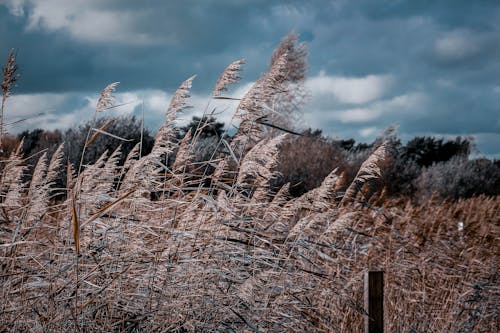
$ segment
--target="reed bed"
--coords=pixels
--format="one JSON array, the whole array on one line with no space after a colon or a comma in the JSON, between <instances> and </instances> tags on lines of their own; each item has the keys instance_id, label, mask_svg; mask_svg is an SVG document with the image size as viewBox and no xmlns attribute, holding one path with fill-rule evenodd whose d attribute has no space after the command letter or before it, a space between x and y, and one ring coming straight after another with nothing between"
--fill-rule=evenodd
<instances>
[{"instance_id":1,"label":"reed bed","mask_svg":"<svg viewBox=\"0 0 500 333\"><path fill-rule=\"evenodd\" d=\"M76 325L82 331L320 331L362 332L363 319L362 296L364 271L370 267L386 271L386 325L389 332L492 332L498 329L499 280L497 272L499 199L479 197L450 204L429 204L421 206L391 206L390 202L385 204L390 220L369 208L355 207L309 212L294 224L271 216L267 221L257 214L233 215L222 199L212 202L201 196L190 201L172 200L144 204L129 211L126 202L111 216L101 217L81 228L80 235L80 256L77 261L68 217L52 216L19 240L11 244L13 230L4 226L2 233L2 297L1 314L2 331L69 331ZM22 236L29 231L21 227L19 232ZM463 222L464 229L457 228L457 222ZM253 211L242 203L242 210Z\"/></svg>"},{"instance_id":2,"label":"reed bed","mask_svg":"<svg viewBox=\"0 0 500 333\"><path fill-rule=\"evenodd\" d=\"M240 102L235 117L241 119L240 128L230 143L221 137L219 145L227 148L225 154L200 163L193 155L199 130L179 141L174 138L175 116L187 107L193 76L181 84L169 107L165 123L159 130L151 154L141 157L138 146L131 151L123 165L117 165L122 151L107 152L93 165L72 166L65 163L62 147L49 162L44 155L37 166L29 184L23 182L24 161L20 149L5 161L1 180L0 265L0 331L157 332L363 332L363 274L368 268L385 270L385 319L387 332L495 332L499 330L500 294L498 271L500 198L483 196L451 202L438 202L435 197L423 204L385 198L383 191L365 189L380 177L389 158L386 143L381 143L361 166L351 183L335 168L320 186L293 199L286 184L278 190L271 185L282 144L289 134L277 135L266 131L265 108L277 95L280 99L304 77L297 75L297 53L304 57L304 50L288 37L274 54L271 67ZM224 83L233 84L243 60L229 66L213 93L216 99L225 89ZM65 200L53 200L58 172L67 169ZM103 90L99 113L112 106L115 83ZM87 137L108 134L97 129Z\"/></svg>"}]
</instances>

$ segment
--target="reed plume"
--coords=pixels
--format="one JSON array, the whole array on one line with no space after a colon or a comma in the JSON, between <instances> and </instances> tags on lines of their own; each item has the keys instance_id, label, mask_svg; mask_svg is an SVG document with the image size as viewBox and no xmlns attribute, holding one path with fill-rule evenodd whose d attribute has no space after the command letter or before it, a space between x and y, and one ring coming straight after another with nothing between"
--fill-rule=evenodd
<instances>
[{"instance_id":1,"label":"reed plume","mask_svg":"<svg viewBox=\"0 0 500 333\"><path fill-rule=\"evenodd\" d=\"M29 187L29 189L26 197L29 203L27 207L26 220L27 225L31 226L35 221L40 220L43 215L48 210L49 192L49 185L47 182L47 173L48 169L47 160L47 153L45 152L40 158L35 167Z\"/></svg>"},{"instance_id":2,"label":"reed plume","mask_svg":"<svg viewBox=\"0 0 500 333\"><path fill-rule=\"evenodd\" d=\"M192 147L191 142L192 136L191 131L187 131L182 140L180 141L178 150L172 169L173 167L174 172L178 172L183 173L186 171L187 166L193 161L194 157L192 151Z\"/></svg>"},{"instance_id":3,"label":"reed plume","mask_svg":"<svg viewBox=\"0 0 500 333\"><path fill-rule=\"evenodd\" d=\"M96 107L96 111L99 112L103 112L110 108L114 105L115 98L112 94L116 89L117 85L121 82L113 82L104 88L101 93L98 99Z\"/></svg>"},{"instance_id":4,"label":"reed plume","mask_svg":"<svg viewBox=\"0 0 500 333\"><path fill-rule=\"evenodd\" d=\"M305 43L299 43L297 34L291 33L285 37L275 50L271 58L270 68L284 56L285 62L285 68L286 78L282 85L281 91L274 95L268 109L267 116L267 122L281 128L292 130L297 130L301 122L302 114L302 109L309 96L309 94L304 85L307 71L307 49ZM266 127L272 136L277 131L276 128L270 127Z\"/></svg>"},{"instance_id":5,"label":"reed plume","mask_svg":"<svg viewBox=\"0 0 500 333\"><path fill-rule=\"evenodd\" d=\"M241 100L235 113L234 117L241 120L238 130L231 142L231 147L238 157L242 157L247 151L263 138L263 133L262 126L256 121L266 116L264 110L265 104L270 102L274 96L282 90L282 85L286 79L286 54L283 54L278 60L274 62L272 66L250 89Z\"/></svg>"},{"instance_id":6,"label":"reed plume","mask_svg":"<svg viewBox=\"0 0 500 333\"><path fill-rule=\"evenodd\" d=\"M181 85L178 97L173 99L154 155L139 156L140 142L130 151L123 166L119 167L120 146L109 156L107 152L77 176L68 161L67 168L67 199L64 206L56 196L48 200L62 160L61 145L47 167L47 155L42 156L36 166L26 196L24 191L22 143L5 163L0 181L1 198L11 192L23 194L11 209L3 201L0 207L0 331L13 332L31 331L66 332L72 330L86 332L184 331L189 332L221 331L284 332L363 332L363 274L373 266L385 271L384 293L385 328L391 332L498 332L498 248L500 196L484 196L453 202L440 202L437 197L420 205L405 199L379 196L382 207L363 205L336 205L337 201L362 200L361 193L382 174L388 144L381 144L362 164L354 181L349 183L350 165L341 151L337 170L327 169L321 185L294 199L296 180L284 185L275 193L284 177L277 177L276 166L284 149L283 138L264 131L248 135L244 130L260 124L278 95L285 96L290 92L290 82L301 79L300 71L293 75L290 40L278 49L272 68L283 66L283 71L273 87L263 76L256 89L269 88L268 92L254 92L256 109L249 100L238 109L248 122L240 127L241 147L226 137L217 142L228 150L226 156L215 156L202 164L214 169L212 188L207 188L207 172L201 175L192 155L196 135L189 131L179 144L176 135L175 115L186 107L191 81ZM302 152L292 143L294 156ZM182 177L189 177L190 183L181 184Z\"/></svg>"},{"instance_id":7,"label":"reed plume","mask_svg":"<svg viewBox=\"0 0 500 333\"><path fill-rule=\"evenodd\" d=\"M271 197L271 193L269 188L269 184L271 180L276 174L274 170L278 163L279 147L288 134L283 134L272 139L263 140L256 145L246 154L241 163L237 179L238 183L242 186L247 188L252 194L252 202L267 202Z\"/></svg>"},{"instance_id":8,"label":"reed plume","mask_svg":"<svg viewBox=\"0 0 500 333\"><path fill-rule=\"evenodd\" d=\"M212 94L213 97L218 97L223 92L228 91L227 85L236 84L241 78L239 74L242 65L246 63L244 59L240 59L233 62L227 67L221 75L217 82Z\"/></svg>"},{"instance_id":9,"label":"reed plume","mask_svg":"<svg viewBox=\"0 0 500 333\"><path fill-rule=\"evenodd\" d=\"M164 154L172 153L176 147L174 140L175 136L174 129L174 123L178 113L183 111L184 109L192 107L187 102L190 96L190 90L192 86L192 82L196 76L195 74L184 81L174 93L167 111L166 119L158 131L156 135L150 156L154 158L159 158Z\"/></svg>"},{"instance_id":10,"label":"reed plume","mask_svg":"<svg viewBox=\"0 0 500 333\"><path fill-rule=\"evenodd\" d=\"M361 190L361 188L366 182L380 177L382 173L380 166L382 162L386 160L387 156L387 145L385 141L369 156L367 160L363 162L355 178L352 182L347 189L345 194L342 199L340 205L345 204L349 200L355 197L357 193Z\"/></svg>"},{"instance_id":11,"label":"reed plume","mask_svg":"<svg viewBox=\"0 0 500 333\"><path fill-rule=\"evenodd\" d=\"M7 58L6 65L2 69L3 74L3 78L1 86L2 92L2 101L0 111L0 149L2 149L2 140L6 132L5 124L4 111L5 105L8 98L11 94L12 89L15 85L18 78L18 74L17 73L18 67L16 63L15 54L13 48L9 53Z\"/></svg>"},{"instance_id":12,"label":"reed plume","mask_svg":"<svg viewBox=\"0 0 500 333\"><path fill-rule=\"evenodd\" d=\"M23 179L26 170L26 166L24 163L22 147L24 143L24 138L19 143L16 150L12 153L7 161L2 174L1 192L4 197L3 204L8 207L21 207L23 194L25 193L27 183Z\"/></svg>"}]
</instances>

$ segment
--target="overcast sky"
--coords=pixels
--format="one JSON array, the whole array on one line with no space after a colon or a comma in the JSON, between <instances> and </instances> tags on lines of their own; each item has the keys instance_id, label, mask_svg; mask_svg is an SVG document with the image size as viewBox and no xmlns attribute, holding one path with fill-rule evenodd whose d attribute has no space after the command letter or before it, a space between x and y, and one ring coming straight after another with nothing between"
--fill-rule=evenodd
<instances>
[{"instance_id":1,"label":"overcast sky","mask_svg":"<svg viewBox=\"0 0 500 333\"><path fill-rule=\"evenodd\" d=\"M322 128L324 133L336 137L369 141L391 124L399 125L398 133L404 140L420 134L450 138L458 135L474 137L481 155L500 158L500 1L352 0L283 1L255 0L144 1L124 0L0 0L0 55L2 64L11 48L16 50L21 76L6 107L6 115L10 120L45 113L9 130L15 133L27 128L41 127L49 129L68 128L93 117L97 95L110 82L121 81L116 94L119 102L133 102L112 112L116 114L138 112L143 99L147 123L154 131L162 121L172 93L183 80L196 73L192 103L196 107L183 117L187 119L194 113L202 113L211 91L221 72L231 61L246 58L242 82L233 93L240 96L267 68L273 49L287 33L293 31L307 44L309 52L309 70L307 84L311 97L304 110L304 127ZM222 120L228 120L234 110L234 105L220 106Z\"/></svg>"}]
</instances>

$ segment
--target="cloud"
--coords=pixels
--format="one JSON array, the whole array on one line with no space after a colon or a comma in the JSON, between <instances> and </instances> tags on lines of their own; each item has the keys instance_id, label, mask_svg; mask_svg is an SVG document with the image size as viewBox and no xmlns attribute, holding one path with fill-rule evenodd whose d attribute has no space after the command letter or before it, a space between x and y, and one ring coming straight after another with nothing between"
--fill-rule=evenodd
<instances>
[{"instance_id":1,"label":"cloud","mask_svg":"<svg viewBox=\"0 0 500 333\"><path fill-rule=\"evenodd\" d=\"M183 122L205 110L210 92L221 72L230 62L242 58L248 60L242 75L246 81L254 81L266 69L273 49L285 34L293 30L308 44L311 100L304 110L308 125L325 132L368 140L370 128L384 129L389 124L398 123L402 134L427 131L434 133L474 133L499 132L498 108L500 95L498 80L500 76L500 25L500 5L493 1L486 2L462 1L452 8L444 2L433 4L400 1L390 6L374 5L371 0L349 1L320 0L307 2L295 0L277 3L263 0L232 1L228 0L201 1L121 0L0 0L0 57L5 56L12 47L17 50L21 77L14 92L21 95L35 95L44 92L54 94L50 98L26 100L28 107L16 107L21 115L35 110L56 109L52 117L31 125L70 126L71 122L78 123L94 113L93 102L99 90L109 82L121 80L120 90L135 94L123 99L144 99L147 124L152 130L161 124L172 93L182 81L193 74L199 74L193 86L192 108L179 118ZM220 104L212 101L208 109L226 110L218 117L229 122L238 102ZM132 105L112 111L140 114L140 106ZM68 99L54 106L58 95Z\"/></svg>"},{"instance_id":2,"label":"cloud","mask_svg":"<svg viewBox=\"0 0 500 333\"><path fill-rule=\"evenodd\" d=\"M323 73L319 74L321 75L310 78L307 82L306 87L315 95L333 95L339 103L356 104L361 104L376 100L388 93L394 81L392 75L369 75L361 78L328 76Z\"/></svg>"},{"instance_id":3,"label":"cloud","mask_svg":"<svg viewBox=\"0 0 500 333\"><path fill-rule=\"evenodd\" d=\"M470 135L475 138L473 139L479 148L479 152L473 152L479 157L484 156L491 159L500 159L500 152L497 150L500 145L500 133L474 133Z\"/></svg>"},{"instance_id":4,"label":"cloud","mask_svg":"<svg viewBox=\"0 0 500 333\"><path fill-rule=\"evenodd\" d=\"M407 117L409 113L413 113L420 112L426 101L426 96L421 93L408 93L388 99L377 101L360 108L353 108L336 110L332 110L324 115L327 119L339 121L342 123L369 123L377 120L381 120L385 117L396 114L401 118Z\"/></svg>"},{"instance_id":5,"label":"cloud","mask_svg":"<svg viewBox=\"0 0 500 333\"><path fill-rule=\"evenodd\" d=\"M434 42L434 50L439 60L452 63L459 62L472 58L482 52L484 39L483 37L468 30L460 29L445 33Z\"/></svg>"},{"instance_id":6,"label":"cloud","mask_svg":"<svg viewBox=\"0 0 500 333\"><path fill-rule=\"evenodd\" d=\"M80 125L91 119L95 116L95 107L99 96L79 93L44 93L42 94L22 94L14 95L7 101L5 114L8 122L14 124L8 127L9 132L16 134L28 129L41 128L50 130L61 129L61 130ZM150 89L144 90L115 93L115 105L121 105L105 111L97 116L114 117L133 114L140 117L142 112L142 105L144 105L144 114L146 127L153 131L158 129L164 120L172 95L161 90ZM215 113L218 121L225 122L226 126L231 126L231 120L235 126L237 122L232 119L239 101L211 100L210 96L205 94L193 94L187 103L193 107L185 110L178 115L176 122L178 126L187 125L193 116L201 117L204 111ZM240 86L230 97L240 97L247 91L251 83ZM21 119L25 121L15 122Z\"/></svg>"},{"instance_id":7,"label":"cloud","mask_svg":"<svg viewBox=\"0 0 500 333\"><path fill-rule=\"evenodd\" d=\"M101 1L95 0L74 0L70 1L60 0L8 0L7 5L11 13L16 16L22 16L27 15L27 21L26 30L31 31L40 29L49 32L65 31L74 38L82 41L102 43L152 44L166 41L139 30L138 23L147 19L148 10L120 10L103 6ZM23 7L29 8L26 12Z\"/></svg>"},{"instance_id":8,"label":"cloud","mask_svg":"<svg viewBox=\"0 0 500 333\"><path fill-rule=\"evenodd\" d=\"M7 7L10 13L15 16L23 16L24 14L24 10L23 5L24 7L25 0L5 0L4 3Z\"/></svg>"},{"instance_id":9,"label":"cloud","mask_svg":"<svg viewBox=\"0 0 500 333\"><path fill-rule=\"evenodd\" d=\"M359 134L364 138L366 139L367 138L373 137L373 135L380 131L378 127L373 126L371 127L361 128L363 129L359 130Z\"/></svg>"},{"instance_id":10,"label":"cloud","mask_svg":"<svg viewBox=\"0 0 500 333\"><path fill-rule=\"evenodd\" d=\"M8 98L5 108L5 113L6 119L10 119L13 121L23 118L35 116L37 114L54 112L70 99L70 94L44 93L39 94L14 94Z\"/></svg>"}]
</instances>

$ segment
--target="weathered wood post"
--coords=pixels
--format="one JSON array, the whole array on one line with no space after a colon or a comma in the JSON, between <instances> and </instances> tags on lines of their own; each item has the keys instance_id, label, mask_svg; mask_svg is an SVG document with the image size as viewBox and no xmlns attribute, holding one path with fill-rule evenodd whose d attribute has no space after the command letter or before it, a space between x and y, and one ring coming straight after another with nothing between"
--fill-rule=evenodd
<instances>
[{"instance_id":1,"label":"weathered wood post","mask_svg":"<svg viewBox=\"0 0 500 333\"><path fill-rule=\"evenodd\" d=\"M384 322L383 324L384 316L383 304L384 296L384 282L383 271L368 271L365 273L364 290L364 305L367 315L365 315L365 333L384 333Z\"/></svg>"}]
</instances>

